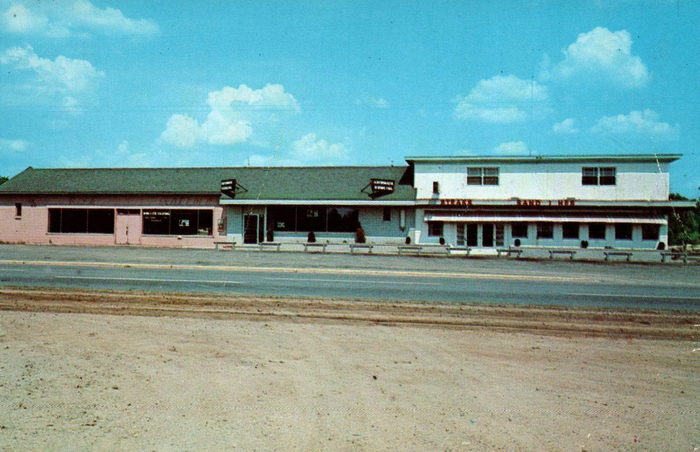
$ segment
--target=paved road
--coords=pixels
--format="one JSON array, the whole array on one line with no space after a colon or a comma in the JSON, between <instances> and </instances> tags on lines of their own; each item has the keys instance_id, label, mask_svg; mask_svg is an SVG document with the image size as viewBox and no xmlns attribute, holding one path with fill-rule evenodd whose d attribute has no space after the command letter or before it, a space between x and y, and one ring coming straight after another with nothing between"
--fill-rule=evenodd
<instances>
[{"instance_id":1,"label":"paved road","mask_svg":"<svg viewBox=\"0 0 700 452\"><path fill-rule=\"evenodd\" d=\"M56 287L206 293L249 294L435 301L529 305L551 305L684 310L700 312L700 281L696 266L602 265L592 265L563 262L525 262L497 260L467 260L396 257L306 255L298 253L237 253L196 250L140 250L130 254L120 249L88 249L49 247L6 247L0 247L0 286Z\"/></svg>"}]
</instances>

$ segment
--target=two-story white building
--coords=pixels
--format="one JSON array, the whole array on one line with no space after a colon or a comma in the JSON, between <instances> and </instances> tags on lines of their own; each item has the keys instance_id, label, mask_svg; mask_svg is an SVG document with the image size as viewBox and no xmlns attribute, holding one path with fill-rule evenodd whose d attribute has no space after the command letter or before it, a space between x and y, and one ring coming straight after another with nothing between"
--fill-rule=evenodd
<instances>
[{"instance_id":1,"label":"two-story white building","mask_svg":"<svg viewBox=\"0 0 700 452\"><path fill-rule=\"evenodd\" d=\"M669 201L669 164L681 157L673 154L646 154L642 155L594 155L506 156L473 157L469 156L427 157L406 157L413 173L416 196L414 241L418 243L446 243L451 245L484 248L512 246L603 247L626 248L662 248L668 245L668 215L676 208L688 207L683 203Z\"/></svg>"}]
</instances>

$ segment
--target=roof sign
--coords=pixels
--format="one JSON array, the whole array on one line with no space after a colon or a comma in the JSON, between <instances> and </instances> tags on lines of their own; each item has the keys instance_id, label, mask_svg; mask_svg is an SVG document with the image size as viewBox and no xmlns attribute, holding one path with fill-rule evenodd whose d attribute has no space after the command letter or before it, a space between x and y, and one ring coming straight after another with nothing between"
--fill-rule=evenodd
<instances>
[{"instance_id":1,"label":"roof sign","mask_svg":"<svg viewBox=\"0 0 700 452\"><path fill-rule=\"evenodd\" d=\"M237 193L243 193L248 191L246 188L237 183L237 179L225 179L221 181L221 192L229 197L234 198Z\"/></svg>"},{"instance_id":2,"label":"roof sign","mask_svg":"<svg viewBox=\"0 0 700 452\"><path fill-rule=\"evenodd\" d=\"M362 189L361 191L368 194L370 198L375 199L379 197L384 196L390 194L394 192L395 184L395 180L384 179L380 179L372 178L369 184ZM369 192L366 190L369 189Z\"/></svg>"}]
</instances>

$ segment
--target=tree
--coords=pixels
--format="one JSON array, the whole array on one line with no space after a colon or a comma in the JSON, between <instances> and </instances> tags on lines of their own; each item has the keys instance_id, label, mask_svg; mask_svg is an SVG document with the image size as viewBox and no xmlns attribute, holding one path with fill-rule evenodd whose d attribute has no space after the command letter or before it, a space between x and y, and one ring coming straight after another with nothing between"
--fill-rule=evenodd
<instances>
[{"instance_id":1,"label":"tree","mask_svg":"<svg viewBox=\"0 0 700 452\"><path fill-rule=\"evenodd\" d=\"M8 180L9 180L9 178L4 176L0 176L0 185L1 185Z\"/></svg>"},{"instance_id":2,"label":"tree","mask_svg":"<svg viewBox=\"0 0 700 452\"><path fill-rule=\"evenodd\" d=\"M700 199L697 199L694 208L686 210L674 211L669 217L669 245L700 244ZM672 193L669 197L670 200L677 200L688 201L689 199L677 193Z\"/></svg>"}]
</instances>

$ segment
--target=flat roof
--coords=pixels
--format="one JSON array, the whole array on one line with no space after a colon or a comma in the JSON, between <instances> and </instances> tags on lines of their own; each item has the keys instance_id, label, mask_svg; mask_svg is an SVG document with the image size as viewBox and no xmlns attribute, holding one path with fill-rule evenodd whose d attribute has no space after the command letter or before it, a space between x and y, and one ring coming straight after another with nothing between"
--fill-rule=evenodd
<instances>
[{"instance_id":1,"label":"flat roof","mask_svg":"<svg viewBox=\"0 0 700 452\"><path fill-rule=\"evenodd\" d=\"M527 155L509 156L499 155L463 156L409 156L405 158L407 162L431 163L435 162L478 163L482 162L491 163L548 163L555 162L560 163L571 162L671 162L681 158L683 154L578 154L574 155Z\"/></svg>"}]
</instances>

